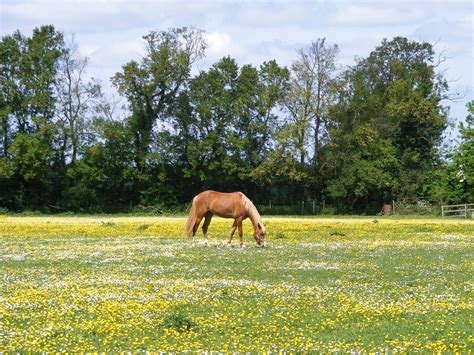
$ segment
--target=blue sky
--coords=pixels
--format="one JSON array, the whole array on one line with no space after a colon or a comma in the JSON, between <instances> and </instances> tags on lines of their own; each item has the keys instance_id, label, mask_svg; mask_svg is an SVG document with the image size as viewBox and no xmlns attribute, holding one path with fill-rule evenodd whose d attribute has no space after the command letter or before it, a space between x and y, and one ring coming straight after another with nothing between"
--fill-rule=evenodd
<instances>
[{"instance_id":1,"label":"blue sky","mask_svg":"<svg viewBox=\"0 0 474 355\"><path fill-rule=\"evenodd\" d=\"M28 36L34 27L44 24L51 24L68 34L74 33L81 54L90 57L88 72L108 85L110 77L129 60L139 58L144 52L144 41L140 38L151 30L192 25L206 31L205 36L209 46L205 60L201 61L196 69L205 69L223 56L229 55L237 59L239 64L251 63L257 65L266 60L275 59L280 65L289 65L296 57L296 50L305 46L319 37L326 37L328 43L337 43L340 48L339 62L342 67L353 64L355 57L365 57L385 38L389 39L398 35L407 37L411 39L436 43L435 50L448 58L439 68L450 82L451 94L458 92L465 98L445 103L451 107L451 118L456 121L464 120L466 114L465 103L474 98L474 83L473 2L469 0L432 0L410 1L406 0L390 1L386 0L342 1L212 1L92 0L0 0L0 35L10 34L17 29Z\"/></svg>"}]
</instances>

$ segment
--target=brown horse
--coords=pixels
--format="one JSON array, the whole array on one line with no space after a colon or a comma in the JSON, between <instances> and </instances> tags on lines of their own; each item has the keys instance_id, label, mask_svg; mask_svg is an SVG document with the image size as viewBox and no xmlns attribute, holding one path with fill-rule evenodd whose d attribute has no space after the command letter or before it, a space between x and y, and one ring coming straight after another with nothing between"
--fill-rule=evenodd
<instances>
[{"instance_id":1,"label":"brown horse","mask_svg":"<svg viewBox=\"0 0 474 355\"><path fill-rule=\"evenodd\" d=\"M208 190L195 196L186 222L186 232L189 237L193 236L193 244L194 244L196 232L202 219L206 218L202 227L206 245L208 242L208 236L207 231L213 215L215 214L220 217L227 218L233 218L234 222L232 226L228 243L230 247L232 238L235 232L236 228L238 228L240 239L240 246L243 247L243 238L242 221L247 218L251 219L254 229L254 238L259 246L266 246L266 229L256 208L252 202L241 192L224 193Z\"/></svg>"}]
</instances>

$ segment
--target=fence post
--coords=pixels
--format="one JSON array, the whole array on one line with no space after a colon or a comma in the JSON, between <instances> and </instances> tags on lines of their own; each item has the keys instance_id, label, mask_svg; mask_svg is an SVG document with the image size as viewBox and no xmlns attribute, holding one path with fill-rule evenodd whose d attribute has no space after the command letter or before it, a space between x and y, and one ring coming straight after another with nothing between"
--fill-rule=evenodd
<instances>
[{"instance_id":1,"label":"fence post","mask_svg":"<svg viewBox=\"0 0 474 355\"><path fill-rule=\"evenodd\" d=\"M465 204L464 207L464 211L465 219L467 219L467 204Z\"/></svg>"},{"instance_id":2,"label":"fence post","mask_svg":"<svg viewBox=\"0 0 474 355\"><path fill-rule=\"evenodd\" d=\"M442 217L444 218L445 217L444 206L445 205L440 206L442 207Z\"/></svg>"},{"instance_id":3,"label":"fence post","mask_svg":"<svg viewBox=\"0 0 474 355\"><path fill-rule=\"evenodd\" d=\"M312 211L313 209L313 216L315 213L315 201L313 198L313 206Z\"/></svg>"},{"instance_id":4,"label":"fence post","mask_svg":"<svg viewBox=\"0 0 474 355\"><path fill-rule=\"evenodd\" d=\"M302 200L301 209L301 215L305 214L304 213L304 200Z\"/></svg>"}]
</instances>

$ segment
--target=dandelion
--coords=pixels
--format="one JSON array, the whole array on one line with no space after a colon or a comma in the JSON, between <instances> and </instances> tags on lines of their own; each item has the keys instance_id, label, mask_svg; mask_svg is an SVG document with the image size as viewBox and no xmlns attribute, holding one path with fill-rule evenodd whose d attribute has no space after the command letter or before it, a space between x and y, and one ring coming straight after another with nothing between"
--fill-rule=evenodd
<instances>
[{"instance_id":1,"label":"dandelion","mask_svg":"<svg viewBox=\"0 0 474 355\"><path fill-rule=\"evenodd\" d=\"M321 219L269 218L269 248L229 249L219 244L227 239L229 221L218 219L209 228L215 245L191 247L182 235L183 218L110 218L105 222L91 218L20 218L7 216L0 219L0 352L205 352L279 352L307 351L376 352L467 352L473 348L474 340L466 325L472 314L472 263L474 223L469 221L412 220L366 219ZM246 236L250 234L251 226L244 223Z\"/></svg>"}]
</instances>

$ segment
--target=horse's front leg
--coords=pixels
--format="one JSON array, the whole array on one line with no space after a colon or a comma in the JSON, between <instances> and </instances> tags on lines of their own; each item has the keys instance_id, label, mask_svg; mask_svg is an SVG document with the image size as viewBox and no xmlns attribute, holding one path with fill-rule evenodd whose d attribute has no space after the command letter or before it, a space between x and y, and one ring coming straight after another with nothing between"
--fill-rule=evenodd
<instances>
[{"instance_id":1,"label":"horse's front leg","mask_svg":"<svg viewBox=\"0 0 474 355\"><path fill-rule=\"evenodd\" d=\"M238 228L240 240L240 246L241 248L244 247L243 238L243 228L242 223L243 219L242 218L238 218L237 221Z\"/></svg>"},{"instance_id":2,"label":"horse's front leg","mask_svg":"<svg viewBox=\"0 0 474 355\"><path fill-rule=\"evenodd\" d=\"M237 222L235 219L234 222L230 232L230 238L229 236L228 246L232 245L231 244L231 241L235 232L235 231L237 227Z\"/></svg>"}]
</instances>

